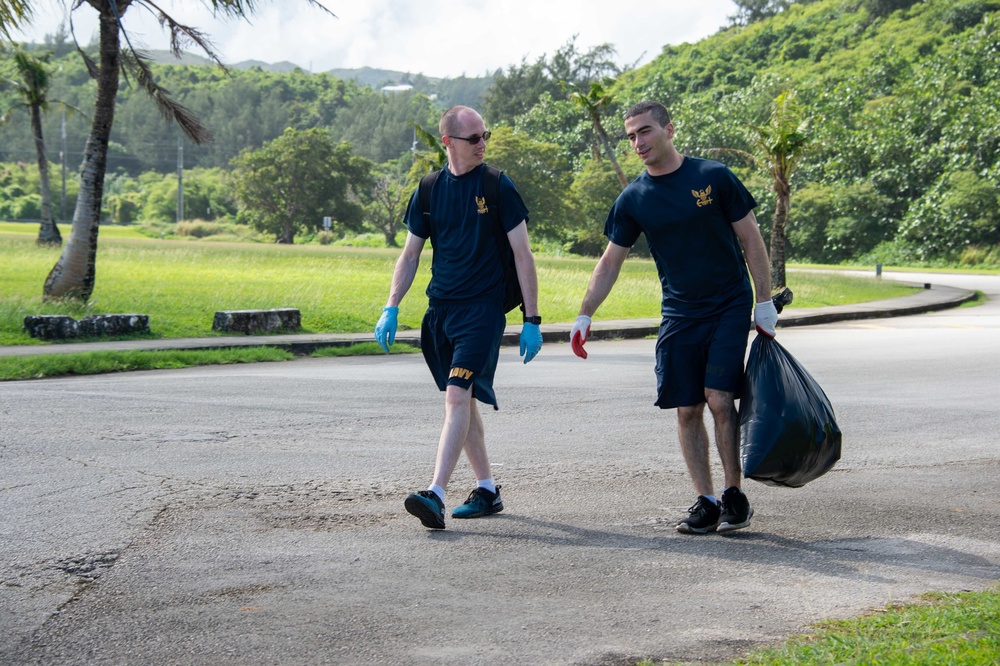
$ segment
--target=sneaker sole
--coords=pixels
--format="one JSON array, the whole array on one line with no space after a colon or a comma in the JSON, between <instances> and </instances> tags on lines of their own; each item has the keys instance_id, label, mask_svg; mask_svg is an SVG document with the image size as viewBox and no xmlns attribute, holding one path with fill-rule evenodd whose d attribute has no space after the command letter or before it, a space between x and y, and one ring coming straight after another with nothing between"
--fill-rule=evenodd
<instances>
[{"instance_id":1,"label":"sneaker sole","mask_svg":"<svg viewBox=\"0 0 1000 666\"><path fill-rule=\"evenodd\" d=\"M746 520L738 523L720 522L716 531L721 533L738 530L749 526L753 515L753 509L751 508L747 517Z\"/></svg>"},{"instance_id":2,"label":"sneaker sole","mask_svg":"<svg viewBox=\"0 0 1000 666\"><path fill-rule=\"evenodd\" d=\"M676 531L687 534L707 534L716 531L719 526L718 524L709 526L702 528L691 527L688 523L680 523L676 525Z\"/></svg>"},{"instance_id":3,"label":"sneaker sole","mask_svg":"<svg viewBox=\"0 0 1000 666\"><path fill-rule=\"evenodd\" d=\"M504 507L501 503L498 507L491 507L484 511L462 515L458 513L458 508L453 512L451 517L455 519L469 519L481 517L498 513L503 511Z\"/></svg>"},{"instance_id":4,"label":"sneaker sole","mask_svg":"<svg viewBox=\"0 0 1000 666\"><path fill-rule=\"evenodd\" d=\"M420 520L423 526L432 529L445 529L445 523L439 514L432 509L422 500L415 496L410 496L405 499L404 504L405 509Z\"/></svg>"}]
</instances>

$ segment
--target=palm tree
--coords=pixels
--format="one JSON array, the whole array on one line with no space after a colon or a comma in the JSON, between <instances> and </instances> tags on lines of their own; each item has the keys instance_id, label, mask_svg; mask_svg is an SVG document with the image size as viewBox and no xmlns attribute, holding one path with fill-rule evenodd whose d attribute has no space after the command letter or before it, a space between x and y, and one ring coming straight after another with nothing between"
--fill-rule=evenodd
<instances>
[{"instance_id":1,"label":"palm tree","mask_svg":"<svg viewBox=\"0 0 1000 666\"><path fill-rule=\"evenodd\" d=\"M7 39L11 37L10 33L19 29L29 23L32 16L32 9L28 0L0 0L0 34Z\"/></svg>"},{"instance_id":2,"label":"palm tree","mask_svg":"<svg viewBox=\"0 0 1000 666\"><path fill-rule=\"evenodd\" d=\"M591 82L587 90L582 89L581 85L562 82L562 87L567 91L569 99L586 112L591 123L597 140L607 154L623 189L628 186L628 180L618 162L615 153L601 119L603 111L612 106L616 100L614 96L606 92L602 83L598 82Z\"/></svg>"},{"instance_id":3,"label":"palm tree","mask_svg":"<svg viewBox=\"0 0 1000 666\"><path fill-rule=\"evenodd\" d=\"M79 192L70 235L61 256L44 283L43 294L46 299L71 298L86 302L92 294L95 282L98 232L109 141L114 119L116 96L123 69L130 83L134 82L150 95L167 121L176 123L190 140L197 144L209 141L212 135L190 111L175 101L154 80L149 59L132 47L122 19L133 5L153 12L170 33L170 50L179 57L184 46L196 45L220 66L225 67L204 34L199 29L181 24L165 12L152 0L72 0L72 11L88 5L99 14L99 57L96 63L81 51L91 75L97 82L94 116L81 167ZM0 0L0 31L5 34L30 20L30 9L25 0ZM217 16L248 19L256 10L261 0L209 0ZM332 15L318 0L305 0Z\"/></svg>"},{"instance_id":4,"label":"palm tree","mask_svg":"<svg viewBox=\"0 0 1000 666\"><path fill-rule=\"evenodd\" d=\"M58 246L62 244L62 238L58 227L55 223L52 211L48 166L42 129L42 112L49 109L48 91L49 85L49 74L46 66L51 54L35 57L22 47L15 44L10 49L11 55L19 76L19 80L9 79L10 84L23 100L0 116L0 124L6 122L13 108L26 108L30 115L36 151L40 179L41 203L41 223L37 240L37 244ZM73 108L60 102L56 102L66 107Z\"/></svg>"},{"instance_id":5,"label":"palm tree","mask_svg":"<svg viewBox=\"0 0 1000 666\"><path fill-rule=\"evenodd\" d=\"M790 205L790 178L811 141L809 133L809 119L803 117L803 110L796 100L794 91L785 91L775 98L766 125L748 125L748 138L754 149L754 153L733 149L714 149L720 151L737 153L746 158L751 164L768 172L774 181L772 187L776 195L776 203L773 217L769 249L772 288L776 290L785 287L785 228Z\"/></svg>"},{"instance_id":6,"label":"palm tree","mask_svg":"<svg viewBox=\"0 0 1000 666\"><path fill-rule=\"evenodd\" d=\"M418 123L410 123L414 130L414 141L412 149L414 159L414 163L411 169L411 176L415 176L415 180L419 181L420 177L435 170L442 169L447 161L447 154L444 146L440 139L434 133L430 132ZM421 142L426 146L426 150L418 151L417 146Z\"/></svg>"}]
</instances>

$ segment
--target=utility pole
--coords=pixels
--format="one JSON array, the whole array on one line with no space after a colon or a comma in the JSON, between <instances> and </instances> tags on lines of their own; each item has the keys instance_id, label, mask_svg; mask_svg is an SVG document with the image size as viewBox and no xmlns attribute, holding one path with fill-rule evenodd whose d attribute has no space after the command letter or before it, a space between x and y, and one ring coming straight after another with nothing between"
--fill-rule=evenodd
<instances>
[{"instance_id":1,"label":"utility pole","mask_svg":"<svg viewBox=\"0 0 1000 666\"><path fill-rule=\"evenodd\" d=\"M184 218L183 176L183 152L182 137L178 134L177 143L177 172L178 182L177 205L177 215L176 220L179 224Z\"/></svg>"},{"instance_id":2,"label":"utility pole","mask_svg":"<svg viewBox=\"0 0 1000 666\"><path fill-rule=\"evenodd\" d=\"M66 180L66 145L67 141L66 122L66 112L65 107L62 109L61 122L61 148L60 152L62 184L61 205L61 221L65 223L67 221Z\"/></svg>"}]
</instances>

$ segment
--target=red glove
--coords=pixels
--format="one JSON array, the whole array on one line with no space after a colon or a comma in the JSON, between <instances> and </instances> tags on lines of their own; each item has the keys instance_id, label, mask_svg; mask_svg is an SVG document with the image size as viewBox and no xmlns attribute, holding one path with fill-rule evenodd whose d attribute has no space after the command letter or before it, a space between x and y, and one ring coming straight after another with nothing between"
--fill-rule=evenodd
<instances>
[{"instance_id":1,"label":"red glove","mask_svg":"<svg viewBox=\"0 0 1000 666\"><path fill-rule=\"evenodd\" d=\"M591 317L584 315L579 315L576 320L571 330L571 346L574 353L583 360L589 357L584 347L589 335L591 324Z\"/></svg>"}]
</instances>

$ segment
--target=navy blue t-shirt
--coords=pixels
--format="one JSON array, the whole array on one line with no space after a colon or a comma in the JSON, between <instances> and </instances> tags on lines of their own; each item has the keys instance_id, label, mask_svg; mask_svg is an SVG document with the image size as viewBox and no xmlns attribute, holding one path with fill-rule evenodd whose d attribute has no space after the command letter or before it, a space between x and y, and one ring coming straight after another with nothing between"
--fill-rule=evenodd
<instances>
[{"instance_id":1,"label":"navy blue t-shirt","mask_svg":"<svg viewBox=\"0 0 1000 666\"><path fill-rule=\"evenodd\" d=\"M432 240L432 276L426 292L431 304L442 302L452 303L491 300L502 301L504 292L503 270L492 213L488 210L483 191L484 166L480 166L456 178L446 167L435 181L430 194L430 227L424 222L418 200L418 192L414 191L407 208L405 219L408 230L416 236ZM500 181L501 222L506 234L528 217L528 210L511 179L502 173Z\"/></svg>"},{"instance_id":2,"label":"navy blue t-shirt","mask_svg":"<svg viewBox=\"0 0 1000 666\"><path fill-rule=\"evenodd\" d=\"M679 169L666 175L652 176L645 172L626 187L616 200L606 220L604 235L616 245L632 247L641 233L645 234L660 277L663 296L661 310L664 317L705 318L752 309L752 290L741 244L731 225L747 215L758 203L731 171L720 162L685 156Z\"/></svg>"}]
</instances>

